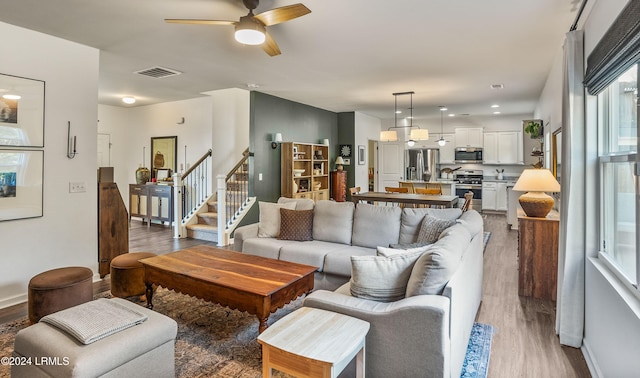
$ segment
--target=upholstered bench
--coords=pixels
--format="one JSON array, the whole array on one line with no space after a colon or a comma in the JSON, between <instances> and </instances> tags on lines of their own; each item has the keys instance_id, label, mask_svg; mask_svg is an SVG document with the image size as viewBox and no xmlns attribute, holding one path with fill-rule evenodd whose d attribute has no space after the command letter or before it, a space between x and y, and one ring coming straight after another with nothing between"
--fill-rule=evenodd
<instances>
[{"instance_id":1,"label":"upholstered bench","mask_svg":"<svg viewBox=\"0 0 640 378\"><path fill-rule=\"evenodd\" d=\"M30 281L28 287L28 309L29 319L32 324L38 322L42 317L55 312L89 301L93 299L93 288L92 281L93 273L91 269L84 267L64 267L43 272L33 277Z\"/></svg>"},{"instance_id":2,"label":"upholstered bench","mask_svg":"<svg viewBox=\"0 0 640 378\"><path fill-rule=\"evenodd\" d=\"M144 281L144 267L138 260L156 256L156 254L148 252L134 252L119 255L112 259L110 267L110 272L111 294L116 297L124 298L134 296L140 296L145 294L146 287Z\"/></svg>"},{"instance_id":3,"label":"upholstered bench","mask_svg":"<svg viewBox=\"0 0 640 378\"><path fill-rule=\"evenodd\" d=\"M173 319L126 300L118 298L100 300L105 301L115 301L115 303L147 316L146 321L109 335L94 342L85 345L75 337L44 319L38 323L19 331L15 339L13 357L21 357L21 361L31 361L30 365L13 365L11 369L12 378L54 377L175 377L174 347L177 330L177 324ZM83 310L94 301L74 307ZM95 317L87 317L83 320L81 315L80 321L90 321Z\"/></svg>"}]
</instances>

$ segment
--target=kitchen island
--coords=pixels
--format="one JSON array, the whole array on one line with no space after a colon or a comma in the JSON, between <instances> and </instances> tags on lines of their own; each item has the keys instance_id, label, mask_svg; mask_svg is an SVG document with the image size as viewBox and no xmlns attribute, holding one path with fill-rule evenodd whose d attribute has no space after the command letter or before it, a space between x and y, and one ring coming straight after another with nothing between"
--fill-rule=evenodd
<instances>
[{"instance_id":1,"label":"kitchen island","mask_svg":"<svg viewBox=\"0 0 640 378\"><path fill-rule=\"evenodd\" d=\"M448 179L439 179L430 181L416 180L406 180L398 182L401 187L425 188L427 183L436 184L441 184L442 188L442 195L448 195L455 196L456 194L455 187L456 181Z\"/></svg>"}]
</instances>

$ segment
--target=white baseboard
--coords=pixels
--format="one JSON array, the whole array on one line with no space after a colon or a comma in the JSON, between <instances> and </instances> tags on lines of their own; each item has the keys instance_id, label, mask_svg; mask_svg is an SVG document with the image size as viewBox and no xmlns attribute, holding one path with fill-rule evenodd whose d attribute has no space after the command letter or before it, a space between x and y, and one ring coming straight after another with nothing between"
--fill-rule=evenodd
<instances>
[{"instance_id":1,"label":"white baseboard","mask_svg":"<svg viewBox=\"0 0 640 378\"><path fill-rule=\"evenodd\" d=\"M593 378L599 378L603 376L600 370L596 361L592 358L592 354L588 345L587 341L583 338L583 344L581 350L586 361L589 370Z\"/></svg>"},{"instance_id":2,"label":"white baseboard","mask_svg":"<svg viewBox=\"0 0 640 378\"><path fill-rule=\"evenodd\" d=\"M27 302L28 297L26 293L22 294L21 294L8 298L4 299L0 301L0 309L8 308L9 307Z\"/></svg>"}]
</instances>

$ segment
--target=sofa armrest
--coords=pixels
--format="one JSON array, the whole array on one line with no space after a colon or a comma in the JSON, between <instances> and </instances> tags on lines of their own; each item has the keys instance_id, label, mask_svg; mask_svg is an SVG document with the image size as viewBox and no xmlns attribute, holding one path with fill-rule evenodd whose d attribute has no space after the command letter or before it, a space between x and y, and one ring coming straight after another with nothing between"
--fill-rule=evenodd
<instances>
[{"instance_id":1,"label":"sofa armrest","mask_svg":"<svg viewBox=\"0 0 640 378\"><path fill-rule=\"evenodd\" d=\"M439 295L424 295L405 298L395 302L385 303L357 298L341 293L339 288L338 292L319 290L312 293L304 301L304 306L318 308L351 316L367 321L371 324L366 343L366 373L371 376L414 377L418 376L437 377L449 377L450 372L449 307L449 298Z\"/></svg>"},{"instance_id":2,"label":"sofa armrest","mask_svg":"<svg viewBox=\"0 0 640 378\"><path fill-rule=\"evenodd\" d=\"M244 241L251 238L258 238L258 223L251 224L239 227L234 231L234 245L233 250L235 251L242 252L243 244Z\"/></svg>"}]
</instances>

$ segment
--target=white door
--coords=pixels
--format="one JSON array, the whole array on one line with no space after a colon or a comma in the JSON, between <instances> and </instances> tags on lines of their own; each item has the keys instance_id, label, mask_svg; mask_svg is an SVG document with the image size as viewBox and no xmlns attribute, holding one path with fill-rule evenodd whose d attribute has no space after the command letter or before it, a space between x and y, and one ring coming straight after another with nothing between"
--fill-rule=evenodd
<instances>
[{"instance_id":1,"label":"white door","mask_svg":"<svg viewBox=\"0 0 640 378\"><path fill-rule=\"evenodd\" d=\"M107 167L111 166L110 163L110 145L111 147L110 138L110 134L98 134L97 139L97 167Z\"/></svg>"},{"instance_id":2,"label":"white door","mask_svg":"<svg viewBox=\"0 0 640 378\"><path fill-rule=\"evenodd\" d=\"M386 186L398 187L400 182L404 177L404 143L400 141L395 142L378 142L378 182L377 191L384 192Z\"/></svg>"}]
</instances>

